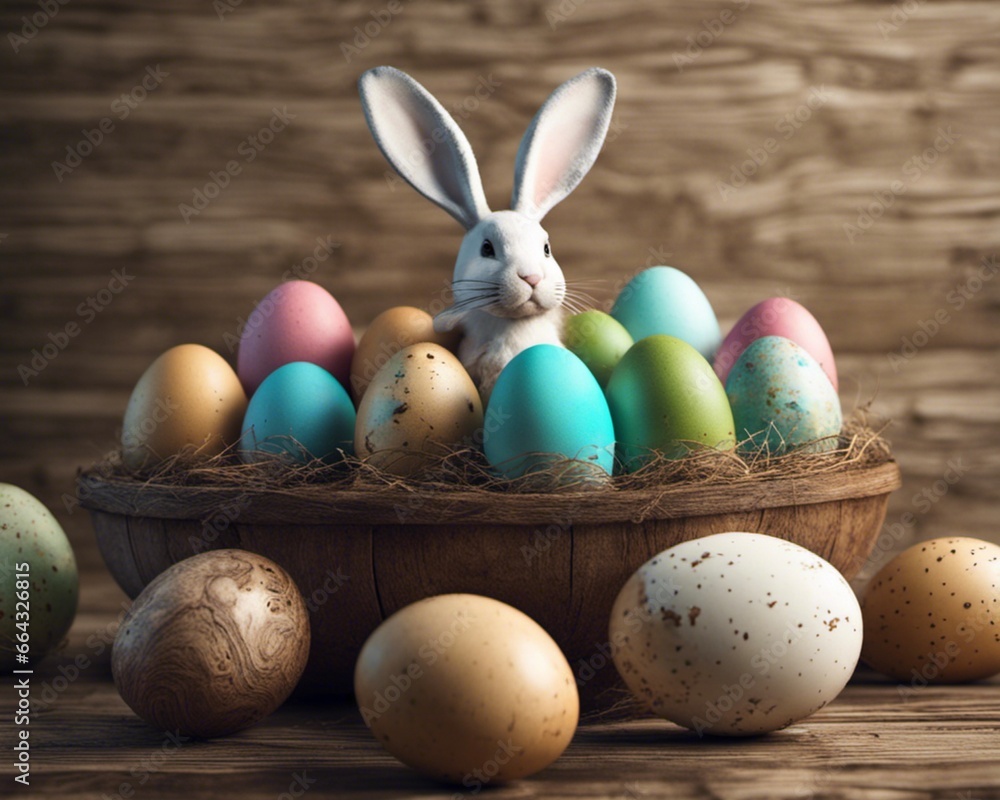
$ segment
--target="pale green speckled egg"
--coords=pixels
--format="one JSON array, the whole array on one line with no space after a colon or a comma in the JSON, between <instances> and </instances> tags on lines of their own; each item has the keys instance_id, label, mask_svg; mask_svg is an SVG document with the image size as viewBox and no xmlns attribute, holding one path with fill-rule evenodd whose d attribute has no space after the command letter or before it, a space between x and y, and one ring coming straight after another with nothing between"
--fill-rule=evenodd
<instances>
[{"instance_id":1,"label":"pale green speckled egg","mask_svg":"<svg viewBox=\"0 0 1000 800\"><path fill-rule=\"evenodd\" d=\"M60 644L72 624L77 609L78 591L78 573L73 550L61 526L48 509L31 494L14 485L0 482L0 674L25 665L17 663L18 646L27 636L29 661L37 661Z\"/></svg>"}]
</instances>

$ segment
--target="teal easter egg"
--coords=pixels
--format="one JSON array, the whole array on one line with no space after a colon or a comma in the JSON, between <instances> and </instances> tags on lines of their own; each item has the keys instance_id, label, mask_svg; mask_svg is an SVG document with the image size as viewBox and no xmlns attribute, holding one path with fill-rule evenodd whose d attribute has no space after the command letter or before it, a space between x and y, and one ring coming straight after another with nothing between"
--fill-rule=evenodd
<instances>
[{"instance_id":1,"label":"teal easter egg","mask_svg":"<svg viewBox=\"0 0 1000 800\"><path fill-rule=\"evenodd\" d=\"M623 470L631 473L654 458L658 452L669 458L682 458L692 450L702 447L729 450L735 446L733 417L722 385L707 360L691 345L675 337L664 335L654 335L639 340L621 359L608 382L606 393L618 441L618 454Z\"/></svg>"},{"instance_id":2,"label":"teal easter egg","mask_svg":"<svg viewBox=\"0 0 1000 800\"><path fill-rule=\"evenodd\" d=\"M636 342L649 336L660 334L672 336L687 342L705 358L711 360L721 342L721 332L715 312L701 288L685 273L673 267L655 266L639 273L620 291L610 314L625 327Z\"/></svg>"},{"instance_id":3,"label":"teal easter egg","mask_svg":"<svg viewBox=\"0 0 1000 800\"><path fill-rule=\"evenodd\" d=\"M726 391L732 408L741 450L749 453L763 449L772 454L780 454L802 447L813 453L837 448L843 420L838 394L822 367L804 348L788 339L778 336L765 336L751 343L732 367L726 381Z\"/></svg>"},{"instance_id":4,"label":"teal easter egg","mask_svg":"<svg viewBox=\"0 0 1000 800\"><path fill-rule=\"evenodd\" d=\"M577 460L581 469L570 469L560 473L574 481L580 479L605 479L613 470L615 435L608 404L596 379L580 358L564 348L542 343L524 350L508 363L499 376L490 397L486 413L484 451L487 459L496 472L507 478L515 478L551 468L553 463L568 459Z\"/></svg>"},{"instance_id":5,"label":"teal easter egg","mask_svg":"<svg viewBox=\"0 0 1000 800\"><path fill-rule=\"evenodd\" d=\"M563 337L564 345L582 360L591 371L602 387L606 385L614 368L623 355L633 345L633 338L621 324L608 314L598 310L589 310L570 317L565 323Z\"/></svg>"},{"instance_id":6,"label":"teal easter egg","mask_svg":"<svg viewBox=\"0 0 1000 800\"><path fill-rule=\"evenodd\" d=\"M293 362L280 367L268 375L253 394L244 417L243 433L239 447L242 461L250 463L278 456L304 464L315 458L332 464L342 459L341 451L352 455L356 414L354 406L345 388L328 371L312 363Z\"/></svg>"}]
</instances>

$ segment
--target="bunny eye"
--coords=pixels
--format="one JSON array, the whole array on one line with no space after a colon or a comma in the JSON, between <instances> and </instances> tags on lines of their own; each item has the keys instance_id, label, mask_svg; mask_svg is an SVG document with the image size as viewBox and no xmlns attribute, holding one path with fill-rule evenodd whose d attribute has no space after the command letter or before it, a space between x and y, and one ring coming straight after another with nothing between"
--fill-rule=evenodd
<instances>
[{"instance_id":1,"label":"bunny eye","mask_svg":"<svg viewBox=\"0 0 1000 800\"><path fill-rule=\"evenodd\" d=\"M480 255L485 258L495 258L495 250L492 242L488 239L484 239L481 246Z\"/></svg>"},{"instance_id":2,"label":"bunny eye","mask_svg":"<svg viewBox=\"0 0 1000 800\"><path fill-rule=\"evenodd\" d=\"M547 257L551 257L551 250L549 242L544 243L544 255Z\"/></svg>"}]
</instances>

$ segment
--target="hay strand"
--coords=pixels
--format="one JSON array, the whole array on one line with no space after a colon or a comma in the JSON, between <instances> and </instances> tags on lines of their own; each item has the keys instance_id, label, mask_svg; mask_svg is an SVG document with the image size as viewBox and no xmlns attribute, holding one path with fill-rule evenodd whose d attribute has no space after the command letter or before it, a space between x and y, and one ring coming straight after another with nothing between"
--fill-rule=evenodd
<instances>
[{"instance_id":1,"label":"hay strand","mask_svg":"<svg viewBox=\"0 0 1000 800\"><path fill-rule=\"evenodd\" d=\"M398 489L406 491L463 490L477 492L628 491L670 486L776 480L875 466L891 460L890 444L883 435L886 424L872 421L863 407L847 420L833 449L815 453L810 445L778 455L759 450L745 452L742 447L729 451L693 447L685 458L673 459L651 451L649 462L633 473L618 475L606 481L595 481L592 474L581 470L581 461L551 457L545 471L511 479L496 476L480 450L468 447L444 448L427 456L425 469L408 476L399 476L374 465L370 459L341 454L344 460L332 465L318 459L298 464L275 455L255 463L243 463L233 448L210 458L197 459L190 450L173 456L146 470L128 470L117 450L83 471L83 475L124 483L155 485L161 487L239 487L247 491L285 489L294 491L297 487L323 485L331 490Z\"/></svg>"}]
</instances>

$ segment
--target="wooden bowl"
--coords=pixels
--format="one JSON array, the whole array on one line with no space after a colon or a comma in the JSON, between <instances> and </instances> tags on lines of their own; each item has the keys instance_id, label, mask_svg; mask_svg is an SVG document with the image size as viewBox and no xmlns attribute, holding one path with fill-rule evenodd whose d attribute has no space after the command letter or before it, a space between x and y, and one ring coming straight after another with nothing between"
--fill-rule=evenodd
<instances>
[{"instance_id":1,"label":"wooden bowl","mask_svg":"<svg viewBox=\"0 0 1000 800\"><path fill-rule=\"evenodd\" d=\"M429 492L392 488L377 490L335 490L319 485L249 492L236 487L184 487L150 484L85 473L79 479L80 502L89 509L102 555L116 581L133 599L160 571L185 558L210 548L243 548L279 562L296 580L311 612L312 648L301 688L306 693L338 694L351 692L355 659L364 640L384 618L413 601L439 593L466 592L491 596L517 607L538 621L558 641L578 677L585 709L599 708L617 679L607 643L608 614L620 588L635 569L658 552L683 541L722 531L762 532L793 541L823 556L848 577L857 573L871 551L884 520L889 493L901 485L897 464L890 462L789 479L665 486L655 489L629 490L628 517L608 506L605 490L562 494L494 494L459 489ZM294 519L287 513L289 495L294 495Z\"/></svg>"}]
</instances>

